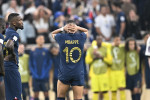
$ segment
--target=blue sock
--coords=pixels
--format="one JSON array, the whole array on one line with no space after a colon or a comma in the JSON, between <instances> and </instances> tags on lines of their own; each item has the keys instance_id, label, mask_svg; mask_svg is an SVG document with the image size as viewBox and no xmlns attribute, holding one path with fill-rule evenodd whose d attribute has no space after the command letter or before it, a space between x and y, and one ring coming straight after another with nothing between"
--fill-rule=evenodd
<instances>
[{"instance_id":1,"label":"blue sock","mask_svg":"<svg viewBox=\"0 0 150 100\"><path fill-rule=\"evenodd\" d=\"M73 99L76 100L83 100L81 99Z\"/></svg>"},{"instance_id":2,"label":"blue sock","mask_svg":"<svg viewBox=\"0 0 150 100\"><path fill-rule=\"evenodd\" d=\"M58 97L57 100L65 100L65 98Z\"/></svg>"},{"instance_id":3,"label":"blue sock","mask_svg":"<svg viewBox=\"0 0 150 100\"><path fill-rule=\"evenodd\" d=\"M135 98L135 94L132 94L132 100L137 100Z\"/></svg>"},{"instance_id":4,"label":"blue sock","mask_svg":"<svg viewBox=\"0 0 150 100\"><path fill-rule=\"evenodd\" d=\"M49 100L49 97L45 97L45 100Z\"/></svg>"},{"instance_id":5,"label":"blue sock","mask_svg":"<svg viewBox=\"0 0 150 100\"><path fill-rule=\"evenodd\" d=\"M136 94L135 95L135 100L140 100L141 96L141 95L142 94L138 93Z\"/></svg>"},{"instance_id":6,"label":"blue sock","mask_svg":"<svg viewBox=\"0 0 150 100\"><path fill-rule=\"evenodd\" d=\"M39 98L34 98L34 100L39 100Z\"/></svg>"},{"instance_id":7,"label":"blue sock","mask_svg":"<svg viewBox=\"0 0 150 100\"><path fill-rule=\"evenodd\" d=\"M88 94L85 94L84 97L85 100L90 100L88 98Z\"/></svg>"}]
</instances>

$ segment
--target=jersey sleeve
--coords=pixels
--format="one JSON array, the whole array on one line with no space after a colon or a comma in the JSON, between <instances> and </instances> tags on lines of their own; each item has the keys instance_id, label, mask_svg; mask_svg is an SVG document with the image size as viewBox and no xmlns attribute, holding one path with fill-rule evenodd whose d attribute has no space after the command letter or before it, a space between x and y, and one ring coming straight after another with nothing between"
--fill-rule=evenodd
<instances>
[{"instance_id":1,"label":"jersey sleeve","mask_svg":"<svg viewBox=\"0 0 150 100\"><path fill-rule=\"evenodd\" d=\"M113 58L111 52L111 46L108 46L106 52L106 57L104 57L104 61L109 64L111 65L112 63Z\"/></svg>"},{"instance_id":2,"label":"jersey sleeve","mask_svg":"<svg viewBox=\"0 0 150 100\"><path fill-rule=\"evenodd\" d=\"M120 22L125 22L126 20L125 14L123 13L122 13L119 18Z\"/></svg>"},{"instance_id":3,"label":"jersey sleeve","mask_svg":"<svg viewBox=\"0 0 150 100\"><path fill-rule=\"evenodd\" d=\"M19 35L16 33L17 34L13 33L8 39L12 40L16 43L18 40L19 42Z\"/></svg>"},{"instance_id":4,"label":"jersey sleeve","mask_svg":"<svg viewBox=\"0 0 150 100\"><path fill-rule=\"evenodd\" d=\"M58 44L61 39L61 33L59 33L55 35L55 39Z\"/></svg>"},{"instance_id":5,"label":"jersey sleeve","mask_svg":"<svg viewBox=\"0 0 150 100\"><path fill-rule=\"evenodd\" d=\"M91 51L92 53L91 46L87 51L86 53L85 62L88 64L92 63L93 59L92 55L91 57Z\"/></svg>"},{"instance_id":6,"label":"jersey sleeve","mask_svg":"<svg viewBox=\"0 0 150 100\"><path fill-rule=\"evenodd\" d=\"M3 44L4 40L4 38L0 33L0 44Z\"/></svg>"}]
</instances>

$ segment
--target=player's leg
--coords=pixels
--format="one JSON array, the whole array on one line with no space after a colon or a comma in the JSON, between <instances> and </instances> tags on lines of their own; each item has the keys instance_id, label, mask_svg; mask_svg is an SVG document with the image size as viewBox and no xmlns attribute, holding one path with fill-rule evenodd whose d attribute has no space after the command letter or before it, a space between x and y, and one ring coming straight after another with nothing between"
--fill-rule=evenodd
<instances>
[{"instance_id":1,"label":"player's leg","mask_svg":"<svg viewBox=\"0 0 150 100\"><path fill-rule=\"evenodd\" d=\"M32 81L32 85L34 94L34 100L39 100L39 96L40 86L40 80L34 79L33 77Z\"/></svg>"},{"instance_id":2,"label":"player's leg","mask_svg":"<svg viewBox=\"0 0 150 100\"><path fill-rule=\"evenodd\" d=\"M100 85L100 89L103 94L104 98L104 100L109 100L109 94L108 92L110 89L109 85L110 87L109 82L109 71L108 71L105 73L100 75L100 83L99 81Z\"/></svg>"},{"instance_id":3,"label":"player's leg","mask_svg":"<svg viewBox=\"0 0 150 100\"><path fill-rule=\"evenodd\" d=\"M134 74L134 80L133 78L134 82L134 86L133 93L135 99L133 100L140 100L141 98L141 75L140 74L136 74L135 76Z\"/></svg>"},{"instance_id":4,"label":"player's leg","mask_svg":"<svg viewBox=\"0 0 150 100\"><path fill-rule=\"evenodd\" d=\"M57 81L59 80L54 78L53 81L53 90L55 93L55 100L57 99Z\"/></svg>"},{"instance_id":5,"label":"player's leg","mask_svg":"<svg viewBox=\"0 0 150 100\"><path fill-rule=\"evenodd\" d=\"M45 79L47 80L42 80L40 83L41 91L43 91L44 92L45 100L49 100L49 93L48 92L50 88L49 83L49 79Z\"/></svg>"},{"instance_id":6,"label":"player's leg","mask_svg":"<svg viewBox=\"0 0 150 100\"><path fill-rule=\"evenodd\" d=\"M22 83L22 92L23 100L27 100L27 95L29 97L30 96L29 87L28 83Z\"/></svg>"},{"instance_id":7,"label":"player's leg","mask_svg":"<svg viewBox=\"0 0 150 100\"><path fill-rule=\"evenodd\" d=\"M89 100L88 95L88 87L89 89L88 80L88 74L87 76L86 74L85 79L84 92L84 98L85 100Z\"/></svg>"},{"instance_id":8,"label":"player's leg","mask_svg":"<svg viewBox=\"0 0 150 100\"><path fill-rule=\"evenodd\" d=\"M116 74L116 78L118 86L117 88L119 89L120 93L120 100L126 100L125 88L126 86L125 74L125 70L123 68L122 70L118 70Z\"/></svg>"},{"instance_id":9,"label":"player's leg","mask_svg":"<svg viewBox=\"0 0 150 100\"><path fill-rule=\"evenodd\" d=\"M74 100L82 100L83 92L84 86L72 86L74 98Z\"/></svg>"},{"instance_id":10,"label":"player's leg","mask_svg":"<svg viewBox=\"0 0 150 100\"><path fill-rule=\"evenodd\" d=\"M5 100L5 91L4 80L2 79L0 81L0 96L1 100ZM1 78L3 77L0 77Z\"/></svg>"},{"instance_id":11,"label":"player's leg","mask_svg":"<svg viewBox=\"0 0 150 100\"><path fill-rule=\"evenodd\" d=\"M19 74L18 70L5 70L5 75L4 79L5 83L5 88L6 100L13 100L15 97L19 100L21 100L22 87L20 73ZM12 67L14 67L13 65Z\"/></svg>"},{"instance_id":12,"label":"player's leg","mask_svg":"<svg viewBox=\"0 0 150 100\"><path fill-rule=\"evenodd\" d=\"M70 86L63 83L59 80L58 79L57 86L57 100L65 100L65 97L68 90Z\"/></svg>"}]
</instances>

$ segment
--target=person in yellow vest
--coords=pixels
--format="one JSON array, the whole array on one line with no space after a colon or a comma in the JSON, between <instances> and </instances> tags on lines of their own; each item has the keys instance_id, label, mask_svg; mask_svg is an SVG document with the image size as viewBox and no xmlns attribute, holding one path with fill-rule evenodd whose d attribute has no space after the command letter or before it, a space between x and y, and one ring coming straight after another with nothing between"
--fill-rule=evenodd
<instances>
[{"instance_id":1,"label":"person in yellow vest","mask_svg":"<svg viewBox=\"0 0 150 100\"><path fill-rule=\"evenodd\" d=\"M109 87L109 75L108 71L109 72L108 68L111 63L112 65L112 57L110 51L110 50L105 47L101 46L102 42L102 36L99 36L99 34L96 38L97 45L93 46L95 47L91 46L92 47L88 48L86 56L86 63L89 64L90 64L90 74L91 84L91 88L93 92L93 100L99 100L99 93L101 92L103 94L104 98L104 100L109 100L109 96L108 91L110 90Z\"/></svg>"},{"instance_id":2,"label":"person in yellow vest","mask_svg":"<svg viewBox=\"0 0 150 100\"><path fill-rule=\"evenodd\" d=\"M127 86L125 87L131 91L132 99L133 100L141 100L141 78L142 80L141 73L140 62L139 53L139 49L137 45L136 40L133 38L128 38L126 41L125 47L126 53L126 71L127 69L126 78L126 84Z\"/></svg>"},{"instance_id":3,"label":"person in yellow vest","mask_svg":"<svg viewBox=\"0 0 150 100\"><path fill-rule=\"evenodd\" d=\"M110 85L110 89L112 93L112 100L117 100L117 90L119 90L120 94L120 100L126 100L125 90L126 86L125 73L125 49L124 44L121 44L120 42L121 40L119 36L117 34L114 38L113 43L109 43L103 42L102 45L103 46L109 49L110 49L112 57L113 57L113 61L111 66L110 68L109 79L111 84ZM95 41L91 44L94 46L96 45L96 41Z\"/></svg>"},{"instance_id":4,"label":"person in yellow vest","mask_svg":"<svg viewBox=\"0 0 150 100\"><path fill-rule=\"evenodd\" d=\"M22 86L22 90L23 100L28 100L27 97L29 98L30 97L29 86L29 76L30 78L29 73L29 62L28 64L29 60L29 55L25 54L24 52L24 48L25 48L23 44L19 44L18 53L19 51L19 70L21 77Z\"/></svg>"}]
</instances>

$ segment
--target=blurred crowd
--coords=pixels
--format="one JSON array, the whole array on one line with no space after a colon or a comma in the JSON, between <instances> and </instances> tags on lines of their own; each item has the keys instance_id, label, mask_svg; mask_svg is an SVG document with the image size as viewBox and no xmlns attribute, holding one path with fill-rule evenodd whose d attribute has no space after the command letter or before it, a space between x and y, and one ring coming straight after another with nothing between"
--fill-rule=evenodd
<instances>
[{"instance_id":1,"label":"blurred crowd","mask_svg":"<svg viewBox=\"0 0 150 100\"><path fill-rule=\"evenodd\" d=\"M110 41L112 40L114 35L116 34L120 36L122 40L126 39L128 37L133 37L136 39L141 39L144 32L149 31L150 29L150 13L146 10L150 8L148 4L150 3L150 1L148 0L0 0L0 15L4 17L7 22L7 17L10 13L15 12L20 14L24 20L24 29L23 31L19 31L19 33L21 37L21 42L27 44L34 44L35 42L35 37L40 34L44 35L45 39L46 39L46 43L53 42L53 41L49 33L54 30L58 28L63 27L65 23L68 19L72 19L76 21L77 25L87 28L89 31L89 36L87 42L92 42L98 34L102 35L105 41Z\"/></svg>"}]
</instances>

